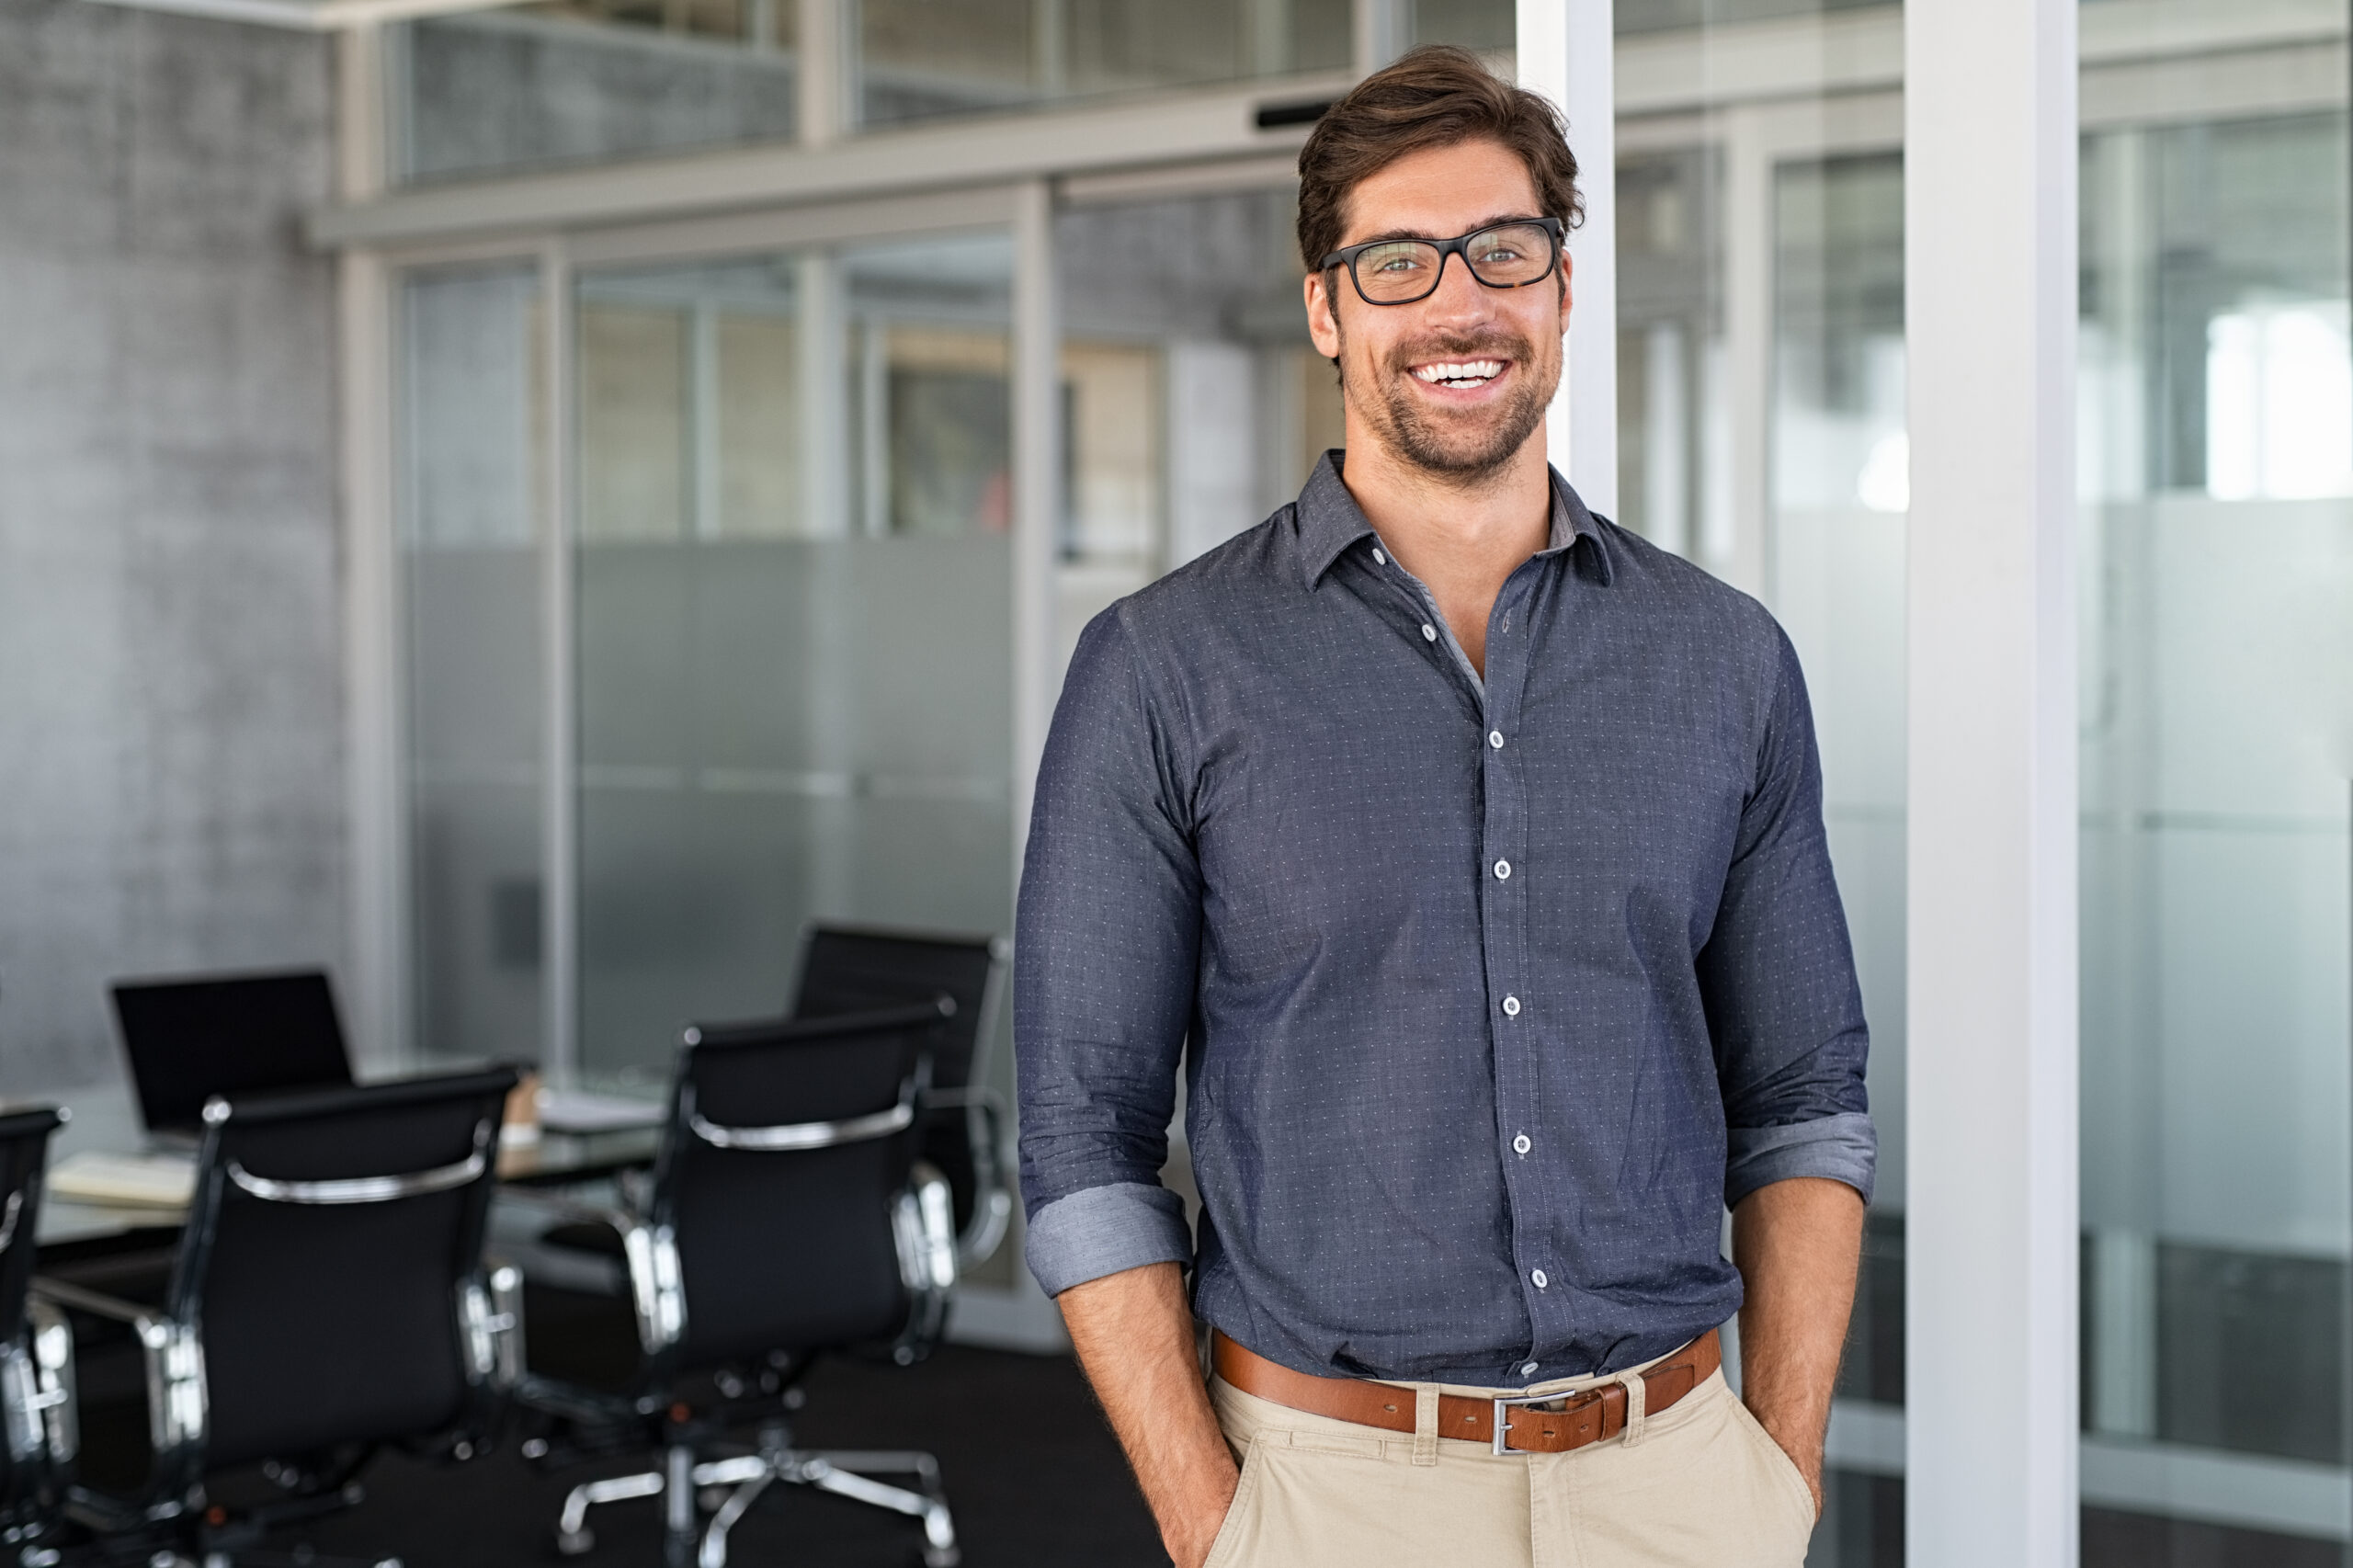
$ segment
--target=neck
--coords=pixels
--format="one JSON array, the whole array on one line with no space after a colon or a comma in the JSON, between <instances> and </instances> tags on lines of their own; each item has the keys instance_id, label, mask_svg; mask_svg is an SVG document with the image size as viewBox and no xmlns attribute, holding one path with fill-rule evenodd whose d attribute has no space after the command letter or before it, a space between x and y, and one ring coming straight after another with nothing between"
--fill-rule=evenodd
<instances>
[{"instance_id":1,"label":"neck","mask_svg":"<svg viewBox=\"0 0 2353 1568\"><path fill-rule=\"evenodd\" d=\"M1348 444L1343 475L1346 486L1401 565L1427 585L1459 642L1483 675L1487 618L1504 583L1521 563L1547 546L1552 504L1544 432L1540 425L1504 466L1469 479L1434 472L1402 460L1358 421L1351 409L1347 421Z\"/></svg>"}]
</instances>

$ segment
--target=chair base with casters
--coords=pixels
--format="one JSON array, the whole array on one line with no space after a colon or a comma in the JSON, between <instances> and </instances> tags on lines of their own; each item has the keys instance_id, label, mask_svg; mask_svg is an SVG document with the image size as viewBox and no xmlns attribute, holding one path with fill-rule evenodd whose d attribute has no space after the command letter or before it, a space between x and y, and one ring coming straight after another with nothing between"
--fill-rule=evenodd
<instances>
[{"instance_id":1,"label":"chair base with casters","mask_svg":"<svg viewBox=\"0 0 2353 1568\"><path fill-rule=\"evenodd\" d=\"M947 999L860 1014L688 1030L672 1087L668 1124L651 1183L630 1208L596 1208L541 1192L509 1190L503 1201L556 1222L540 1242L620 1263L627 1302L590 1312L591 1339L572 1346L578 1367L564 1368L562 1339L545 1332L517 1398L541 1423L522 1451L546 1468L629 1452L649 1454L652 1468L574 1486L554 1525L555 1550L573 1556L591 1550L590 1510L626 1500L659 1503L666 1568L724 1568L731 1535L762 1497L787 1485L813 1488L906 1517L918 1526L926 1564L943 1568L961 1561L954 1523L935 1458L915 1452L811 1450L794 1447L788 1415L801 1404L801 1378L822 1354L863 1347L902 1366L924 1358L941 1335L958 1269L955 1214L949 1179L915 1158L933 1034L955 1010Z\"/></svg>"},{"instance_id":2,"label":"chair base with casters","mask_svg":"<svg viewBox=\"0 0 2353 1568\"><path fill-rule=\"evenodd\" d=\"M928 1568L953 1568L961 1559L936 1457L917 1450L797 1450L785 1422L763 1425L754 1453L733 1457L697 1460L708 1448L681 1440L661 1450L661 1469L585 1483L569 1491L551 1540L559 1555L578 1557L595 1549L595 1537L588 1521L591 1506L658 1497L664 1511L666 1562L683 1568L726 1568L730 1533L771 1486L808 1486L919 1520L924 1534L923 1559ZM874 1480L878 1474L913 1478L915 1489Z\"/></svg>"}]
</instances>

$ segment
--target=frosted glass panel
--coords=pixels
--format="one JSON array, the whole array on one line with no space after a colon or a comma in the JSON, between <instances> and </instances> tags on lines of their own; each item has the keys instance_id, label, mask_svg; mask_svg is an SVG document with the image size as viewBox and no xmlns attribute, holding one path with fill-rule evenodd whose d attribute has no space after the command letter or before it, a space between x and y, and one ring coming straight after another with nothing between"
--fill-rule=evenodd
<instances>
[{"instance_id":1,"label":"frosted glass panel","mask_svg":"<svg viewBox=\"0 0 2353 1568\"><path fill-rule=\"evenodd\" d=\"M528 267L412 274L400 291L401 556L405 619L414 1037L427 1053L536 1058L541 1046L541 770L543 758L534 440L543 423L538 354L542 334L537 273Z\"/></svg>"},{"instance_id":2,"label":"frosted glass panel","mask_svg":"<svg viewBox=\"0 0 2353 1568\"><path fill-rule=\"evenodd\" d=\"M786 1004L801 930L819 917L995 933L1007 928L1012 901L1008 361L1009 244L984 237L585 275L579 282L581 536L578 551L583 1060L591 1081L658 1080L685 1022L778 1013Z\"/></svg>"},{"instance_id":3,"label":"frosted glass panel","mask_svg":"<svg viewBox=\"0 0 2353 1568\"><path fill-rule=\"evenodd\" d=\"M2348 1264L2353 1255L2353 352L2347 351L2347 119L2339 109L2105 129L2083 144L2081 412L2082 1007L2087 1563L2124 1533L2098 1483L2131 1483L2171 1543L2226 1538L2245 1562L2343 1562L2353 1504L2347 1414ZM2176 8L2228 30L2245 13L2215 5ZM2192 73L2185 109L2205 90Z\"/></svg>"}]
</instances>

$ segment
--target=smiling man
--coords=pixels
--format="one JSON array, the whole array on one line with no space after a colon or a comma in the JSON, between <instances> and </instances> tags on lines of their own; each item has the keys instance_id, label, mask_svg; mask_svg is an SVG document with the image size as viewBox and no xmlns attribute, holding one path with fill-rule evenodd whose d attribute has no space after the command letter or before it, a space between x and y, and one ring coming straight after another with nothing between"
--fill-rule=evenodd
<instances>
[{"instance_id":1,"label":"smiling man","mask_svg":"<svg viewBox=\"0 0 2353 1568\"><path fill-rule=\"evenodd\" d=\"M1868 1038L1824 838L1810 710L1791 646L1760 606L1591 513L1547 462L1542 416L1561 375L1576 171L1555 111L1457 51L1421 50L1366 81L1324 117L1301 156L1300 230L1309 331L1342 377L1347 448L1325 456L1294 506L1095 619L1074 654L1040 778L1021 895L1017 988L1029 1263L1063 1315L1179 1568L1466 1563L1475 1568L1795 1568L1819 1510L1822 1437L1849 1309L1875 1148L1862 1085ZM1199 1234L1160 1177L1181 1059ZM1739 1312L1744 1395L1723 1381L1717 1328Z\"/></svg>"}]
</instances>

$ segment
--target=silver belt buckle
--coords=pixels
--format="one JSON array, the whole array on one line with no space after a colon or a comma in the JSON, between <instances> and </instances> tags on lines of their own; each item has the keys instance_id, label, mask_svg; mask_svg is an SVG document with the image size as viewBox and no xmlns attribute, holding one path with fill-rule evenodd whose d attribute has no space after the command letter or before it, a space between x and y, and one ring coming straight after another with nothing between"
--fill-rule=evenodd
<instances>
[{"instance_id":1,"label":"silver belt buckle","mask_svg":"<svg viewBox=\"0 0 2353 1568\"><path fill-rule=\"evenodd\" d=\"M1506 1411L1513 1408L1536 1406L1561 1402L1564 1413L1567 1402L1580 1396L1578 1392L1563 1392L1539 1396L1531 1395L1496 1398L1492 1401L1492 1445L1494 1454L1500 1456L1516 1453L1525 1454L1533 1451L1510 1449L1506 1444Z\"/></svg>"}]
</instances>

